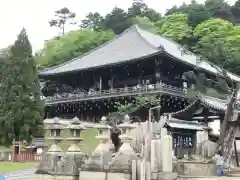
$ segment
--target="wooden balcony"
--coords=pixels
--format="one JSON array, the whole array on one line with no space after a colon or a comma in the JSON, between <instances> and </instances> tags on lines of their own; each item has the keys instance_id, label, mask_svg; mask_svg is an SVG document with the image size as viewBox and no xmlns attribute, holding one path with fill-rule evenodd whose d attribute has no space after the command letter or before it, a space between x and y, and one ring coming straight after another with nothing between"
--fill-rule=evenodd
<instances>
[{"instance_id":1,"label":"wooden balcony","mask_svg":"<svg viewBox=\"0 0 240 180\"><path fill-rule=\"evenodd\" d=\"M67 96L60 96L62 95L56 96L46 97L45 101L45 105L49 106L50 105L62 103L75 102L90 100L107 99L107 98L118 97L131 96L147 94L155 94L162 93L171 95L179 97L186 97L186 93L183 90L183 89L164 84L151 84L153 85L149 85L138 87L129 87L113 89L106 90L100 91L94 91L90 93L88 92L82 92L78 94L74 94L68 93Z\"/></svg>"}]
</instances>

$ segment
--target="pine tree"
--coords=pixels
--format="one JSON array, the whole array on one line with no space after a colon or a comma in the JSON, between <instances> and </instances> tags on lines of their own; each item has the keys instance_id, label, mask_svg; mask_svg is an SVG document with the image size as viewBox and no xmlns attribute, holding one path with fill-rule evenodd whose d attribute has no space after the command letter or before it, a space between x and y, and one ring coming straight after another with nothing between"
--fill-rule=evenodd
<instances>
[{"instance_id":1,"label":"pine tree","mask_svg":"<svg viewBox=\"0 0 240 180\"><path fill-rule=\"evenodd\" d=\"M25 29L23 28L14 44L8 50L7 56L0 57L0 62L1 66L0 69L1 73L0 82L0 139L1 143L7 144L11 144L13 140L25 140L29 141L33 136L37 136L42 135L42 127L43 103L40 98L40 93L39 80L38 80L36 64L32 55L32 48L30 43Z\"/></svg>"}]
</instances>

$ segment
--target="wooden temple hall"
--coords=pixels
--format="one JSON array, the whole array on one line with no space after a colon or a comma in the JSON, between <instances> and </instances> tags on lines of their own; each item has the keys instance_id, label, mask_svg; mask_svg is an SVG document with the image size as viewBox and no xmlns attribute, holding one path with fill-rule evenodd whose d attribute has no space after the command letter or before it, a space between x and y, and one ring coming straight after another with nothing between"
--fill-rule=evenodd
<instances>
[{"instance_id":1,"label":"wooden temple hall","mask_svg":"<svg viewBox=\"0 0 240 180\"><path fill-rule=\"evenodd\" d=\"M184 72L192 70L194 72L196 66L209 78L216 78L217 69L205 61L199 62L197 56L189 52L183 54L183 48L178 44L170 39L154 34L135 25L134 25L112 40L83 55L72 60L54 67L45 69L39 73L42 92L45 99L45 118L52 118L56 117L68 119L72 118L76 116L82 120L94 122L100 120L102 116L106 116L111 112L115 111L114 106L115 102L129 102L137 95L155 94L160 95L161 113L170 113L172 118L168 121L166 125L173 135L175 146L178 147L193 148L198 131L208 131L210 138L214 141L219 135L220 121L223 117L226 106L226 101L204 96L199 96L190 101L186 96L187 92L191 85L184 81L182 77ZM148 109L141 110L139 115L142 120L146 120L148 115ZM229 73L229 76L235 81L240 81L240 77Z\"/></svg>"}]
</instances>

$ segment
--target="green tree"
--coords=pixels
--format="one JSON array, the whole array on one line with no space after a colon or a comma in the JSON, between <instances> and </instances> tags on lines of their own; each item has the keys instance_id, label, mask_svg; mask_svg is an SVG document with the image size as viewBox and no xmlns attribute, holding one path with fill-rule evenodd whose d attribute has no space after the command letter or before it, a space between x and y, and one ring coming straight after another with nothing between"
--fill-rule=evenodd
<instances>
[{"instance_id":1,"label":"green tree","mask_svg":"<svg viewBox=\"0 0 240 180\"><path fill-rule=\"evenodd\" d=\"M237 0L233 6L231 7L231 11L235 19L235 22L239 24L240 22L240 0Z\"/></svg>"},{"instance_id":2,"label":"green tree","mask_svg":"<svg viewBox=\"0 0 240 180\"><path fill-rule=\"evenodd\" d=\"M118 102L115 103L114 108L117 110L114 112L109 114L109 116L113 118L113 117L117 119L118 120L122 120L125 114L126 116L126 114L130 115L135 112L139 110L144 108L148 109L154 106L156 106L160 104L160 95L141 95L134 97L134 99L130 102L126 102L122 103Z\"/></svg>"},{"instance_id":3,"label":"green tree","mask_svg":"<svg viewBox=\"0 0 240 180\"><path fill-rule=\"evenodd\" d=\"M235 20L231 10L231 6L224 0L206 0L205 3L205 7L211 15L212 17L219 18L230 21L230 22L234 22Z\"/></svg>"},{"instance_id":4,"label":"green tree","mask_svg":"<svg viewBox=\"0 0 240 180\"><path fill-rule=\"evenodd\" d=\"M74 19L76 16L76 14L75 13L70 11L67 7L65 7L60 9L56 11L55 12L55 16L56 18L49 21L49 25L52 27L57 27L61 29L62 31L62 35L66 34L65 33L65 26L67 22L70 22L70 24L75 24Z\"/></svg>"},{"instance_id":5,"label":"green tree","mask_svg":"<svg viewBox=\"0 0 240 180\"><path fill-rule=\"evenodd\" d=\"M234 26L233 24L228 21L227 21L220 19L210 19L200 24L195 28L194 32L194 36L198 38L198 41L194 51L201 55L202 55L206 58L211 62L215 64L222 65L224 66L224 69L228 69L230 71L239 74L240 72L239 63L240 63L238 55L239 55L239 46L236 44L240 43L239 38L240 33L239 28ZM214 52L213 50L216 50L216 47L220 47L222 55L217 55L218 51Z\"/></svg>"},{"instance_id":6,"label":"green tree","mask_svg":"<svg viewBox=\"0 0 240 180\"><path fill-rule=\"evenodd\" d=\"M42 135L42 129L43 121L42 117L43 113L43 103L40 99L40 95L39 80L38 80L36 64L32 55L32 49L26 33L26 29L22 29L22 30L14 44L10 48L6 56L1 59L1 65L0 94L0 137L1 143L6 144L11 144L13 140L25 140L29 141L32 137Z\"/></svg>"},{"instance_id":7,"label":"green tree","mask_svg":"<svg viewBox=\"0 0 240 180\"><path fill-rule=\"evenodd\" d=\"M206 0L205 3L199 3L195 1L197 0L192 0L190 4L183 3L182 5L178 6L174 5L171 9L167 10L166 16L167 15L168 15L176 13L180 13L187 14L188 18L188 24L193 27L202 22L211 18L219 18L233 22L235 22L235 18L234 16L232 7L225 1L223 0Z\"/></svg>"},{"instance_id":8,"label":"green tree","mask_svg":"<svg viewBox=\"0 0 240 180\"><path fill-rule=\"evenodd\" d=\"M144 16L145 11L148 9L148 8L146 4L143 0L134 0L131 7L129 8L128 9L128 14L132 17L141 16L139 17Z\"/></svg>"},{"instance_id":9,"label":"green tree","mask_svg":"<svg viewBox=\"0 0 240 180\"><path fill-rule=\"evenodd\" d=\"M84 20L80 21L82 22L80 26L80 27L84 28L88 28L96 31L103 30L104 28L104 23L103 25L104 18L105 17L103 17L97 12L93 13L90 13L86 16Z\"/></svg>"},{"instance_id":10,"label":"green tree","mask_svg":"<svg viewBox=\"0 0 240 180\"><path fill-rule=\"evenodd\" d=\"M138 16L132 19L133 24L137 24L138 25L142 28L146 29L150 31L154 31L155 30L155 26L154 23L149 20L149 18L145 17L140 17Z\"/></svg>"},{"instance_id":11,"label":"green tree","mask_svg":"<svg viewBox=\"0 0 240 180\"><path fill-rule=\"evenodd\" d=\"M72 31L61 37L52 39L45 43L44 47L41 51L37 53L36 60L40 67L49 67L63 63L81 55L95 48L109 40L113 38L115 34L111 31L100 31L98 32L87 29L80 29L82 30L78 30Z\"/></svg>"},{"instance_id":12,"label":"green tree","mask_svg":"<svg viewBox=\"0 0 240 180\"><path fill-rule=\"evenodd\" d=\"M162 18L164 19L160 22L157 22L155 25L158 33L165 36L170 38L180 43L181 44L188 44L188 40L192 37L192 29L188 24L188 19L186 14L172 14Z\"/></svg>"},{"instance_id":13,"label":"green tree","mask_svg":"<svg viewBox=\"0 0 240 180\"><path fill-rule=\"evenodd\" d=\"M206 9L204 4L197 3L193 1L192 2L189 6L189 10L187 12L188 20L188 24L194 28L199 24L206 20L207 20L211 18L211 13Z\"/></svg>"},{"instance_id":14,"label":"green tree","mask_svg":"<svg viewBox=\"0 0 240 180\"><path fill-rule=\"evenodd\" d=\"M228 103L227 108L220 133L219 144L223 152L224 156L231 153L230 149L231 151L234 136L227 136L227 133L234 132L235 127L229 126L228 122L232 119L235 108L237 92L239 91L239 86L238 82L233 82L229 75L227 74L226 69L234 71L237 64L239 64L240 53L238 44L240 43L240 32L238 27L234 27L234 25L227 21L220 19L212 19L198 25L194 31L194 35L199 37L198 43L196 47L196 51L200 53L203 60L206 58L213 63L218 65L218 74L216 75L219 80L215 83L216 87L221 88L224 92L224 88L231 93L231 97ZM225 150L226 146L223 143L227 144L227 150ZM239 121L239 118L236 120Z\"/></svg>"},{"instance_id":15,"label":"green tree","mask_svg":"<svg viewBox=\"0 0 240 180\"><path fill-rule=\"evenodd\" d=\"M119 34L121 33L125 30L129 28L133 23L132 22L132 17L129 17L128 13L123 10L123 9L116 7L113 10L105 16L104 21L104 27L107 29L111 30L115 32L115 34Z\"/></svg>"}]
</instances>

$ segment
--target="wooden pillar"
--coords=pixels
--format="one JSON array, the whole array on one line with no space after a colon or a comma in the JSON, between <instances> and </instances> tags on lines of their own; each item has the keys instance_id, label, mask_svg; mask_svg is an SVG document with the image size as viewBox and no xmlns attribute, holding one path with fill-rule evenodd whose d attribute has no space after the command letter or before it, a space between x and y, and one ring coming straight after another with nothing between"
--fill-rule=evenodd
<instances>
[{"instance_id":1,"label":"wooden pillar","mask_svg":"<svg viewBox=\"0 0 240 180\"><path fill-rule=\"evenodd\" d=\"M237 167L239 167L239 162L237 150L236 143L236 138L234 141L234 149L235 153L236 163Z\"/></svg>"},{"instance_id":2,"label":"wooden pillar","mask_svg":"<svg viewBox=\"0 0 240 180\"><path fill-rule=\"evenodd\" d=\"M112 75L111 80L111 89L115 88L114 87L114 77Z\"/></svg>"},{"instance_id":3,"label":"wooden pillar","mask_svg":"<svg viewBox=\"0 0 240 180\"><path fill-rule=\"evenodd\" d=\"M100 76L99 83L99 90L102 91L102 76Z\"/></svg>"}]
</instances>

